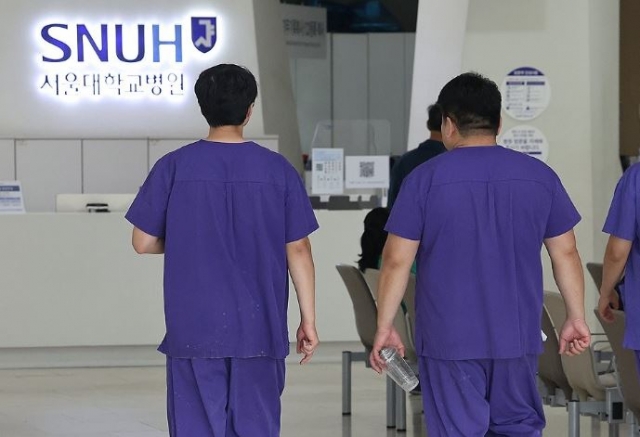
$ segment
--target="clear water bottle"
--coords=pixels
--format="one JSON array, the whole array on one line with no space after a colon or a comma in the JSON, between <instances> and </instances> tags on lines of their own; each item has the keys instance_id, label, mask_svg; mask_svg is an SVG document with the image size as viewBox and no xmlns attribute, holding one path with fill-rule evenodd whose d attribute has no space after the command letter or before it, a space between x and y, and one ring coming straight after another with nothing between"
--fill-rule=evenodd
<instances>
[{"instance_id":1,"label":"clear water bottle","mask_svg":"<svg viewBox=\"0 0 640 437\"><path fill-rule=\"evenodd\" d=\"M385 373L404 390L408 392L412 390L418 385L419 381L417 377L409 365L395 348L389 347L390 348L385 348L380 351L380 356L385 363Z\"/></svg>"}]
</instances>

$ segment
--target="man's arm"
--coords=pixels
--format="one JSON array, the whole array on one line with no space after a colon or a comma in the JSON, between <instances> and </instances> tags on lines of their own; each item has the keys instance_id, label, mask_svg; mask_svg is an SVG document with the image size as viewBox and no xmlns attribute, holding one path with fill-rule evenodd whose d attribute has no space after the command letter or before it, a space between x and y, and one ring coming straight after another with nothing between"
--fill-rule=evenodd
<instances>
[{"instance_id":1,"label":"man's arm","mask_svg":"<svg viewBox=\"0 0 640 437\"><path fill-rule=\"evenodd\" d=\"M400 354L404 355L404 347L397 332L393 327L393 322L406 290L411 268L416 256L420 241L406 239L393 234L389 234L383 251L382 266L378 287L378 299L377 303L378 309L377 330L370 359L373 369L380 373L383 368L383 362L379 355L380 350L387 346L397 348Z\"/></svg>"},{"instance_id":2,"label":"man's arm","mask_svg":"<svg viewBox=\"0 0 640 437\"><path fill-rule=\"evenodd\" d=\"M609 238L605 253L603 264L603 278L600 290L600 298L598 306L598 310L601 317L608 321L613 321L613 315L610 308L618 309L619 305L619 299L615 291L615 287L621 279L623 274L628 257L632 247L632 242L612 235Z\"/></svg>"},{"instance_id":3,"label":"man's arm","mask_svg":"<svg viewBox=\"0 0 640 437\"><path fill-rule=\"evenodd\" d=\"M132 238L132 244L135 251L139 254L164 254L164 240L152 235L148 234L136 227L134 227Z\"/></svg>"},{"instance_id":4,"label":"man's arm","mask_svg":"<svg viewBox=\"0 0 640 437\"><path fill-rule=\"evenodd\" d=\"M569 355L576 355L584 351L590 345L590 333L585 321L584 294L584 276L580 257L577 249L574 231L570 230L562 235L547 239L544 242L552 262L554 278L564 300L567 314L565 323L560 332L560 352Z\"/></svg>"},{"instance_id":5,"label":"man's arm","mask_svg":"<svg viewBox=\"0 0 640 437\"><path fill-rule=\"evenodd\" d=\"M305 238L287 244L286 249L289 271L294 284L295 289L300 309L301 318L301 322L296 335L297 341L297 353L305 355L300 364L305 364L310 361L319 342L316 330L315 299L315 271L310 242L306 236Z\"/></svg>"}]
</instances>

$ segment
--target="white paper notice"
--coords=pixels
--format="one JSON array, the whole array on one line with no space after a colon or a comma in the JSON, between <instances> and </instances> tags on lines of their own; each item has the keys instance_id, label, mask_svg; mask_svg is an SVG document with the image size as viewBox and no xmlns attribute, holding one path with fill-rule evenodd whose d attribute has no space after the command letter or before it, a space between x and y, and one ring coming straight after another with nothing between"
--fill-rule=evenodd
<instances>
[{"instance_id":1,"label":"white paper notice","mask_svg":"<svg viewBox=\"0 0 640 437\"><path fill-rule=\"evenodd\" d=\"M521 67L510 72L503 81L502 88L503 106L507 114L516 120L523 121L531 120L539 116L548 107L550 100L550 85L547 77L539 70L529 67Z\"/></svg>"},{"instance_id":2,"label":"white paper notice","mask_svg":"<svg viewBox=\"0 0 640 437\"><path fill-rule=\"evenodd\" d=\"M351 189L367 189L388 188L390 179L389 168L389 155L382 156L349 156L345 158L345 162L346 176L345 180L346 188Z\"/></svg>"},{"instance_id":3,"label":"white paper notice","mask_svg":"<svg viewBox=\"0 0 640 437\"><path fill-rule=\"evenodd\" d=\"M547 140L543 133L536 127L524 125L520 125L510 129L501 136L499 143L507 148L528 154L544 162L547 161L549 153L549 145Z\"/></svg>"},{"instance_id":4,"label":"white paper notice","mask_svg":"<svg viewBox=\"0 0 640 437\"><path fill-rule=\"evenodd\" d=\"M20 182L16 181L0 181L0 214L10 214L25 213L23 194Z\"/></svg>"},{"instance_id":5,"label":"white paper notice","mask_svg":"<svg viewBox=\"0 0 640 437\"><path fill-rule=\"evenodd\" d=\"M312 151L312 194L342 194L344 190L344 149L338 148L314 148Z\"/></svg>"}]
</instances>

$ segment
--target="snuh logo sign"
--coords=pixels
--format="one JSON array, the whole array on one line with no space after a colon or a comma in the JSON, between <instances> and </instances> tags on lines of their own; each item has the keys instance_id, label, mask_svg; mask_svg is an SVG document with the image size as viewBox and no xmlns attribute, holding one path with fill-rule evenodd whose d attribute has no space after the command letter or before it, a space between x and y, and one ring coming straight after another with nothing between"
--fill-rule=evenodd
<instances>
[{"instance_id":1,"label":"snuh logo sign","mask_svg":"<svg viewBox=\"0 0 640 437\"><path fill-rule=\"evenodd\" d=\"M136 63L152 57L152 62L161 62L161 48L171 48L175 52L171 61L179 63L183 61L183 24L177 24L163 27L159 24L128 26L105 23L99 25L99 31L95 30L91 31L86 24L51 23L42 27L41 32L42 41L47 52L57 51L57 56L53 54L42 55L42 62L57 63L73 60L84 63L90 53L96 54L98 60L105 63L116 60L127 63ZM196 48L203 53L207 53L213 49L217 40L217 21L215 17L193 17L191 21L192 40ZM129 31L128 38L125 37L125 30Z\"/></svg>"},{"instance_id":2,"label":"snuh logo sign","mask_svg":"<svg viewBox=\"0 0 640 437\"><path fill-rule=\"evenodd\" d=\"M208 53L215 45L217 41L217 22L216 18L193 17L191 20L192 40L196 48L203 53Z\"/></svg>"},{"instance_id":3,"label":"snuh logo sign","mask_svg":"<svg viewBox=\"0 0 640 437\"><path fill-rule=\"evenodd\" d=\"M125 23L120 22L72 23L59 20L38 25L38 63L41 69L38 85L41 92L65 100L76 101L80 98L99 98L166 97L176 99L184 96L185 78L184 65L191 61L213 63L212 52L218 41L218 18L214 16L197 16L171 23ZM190 47L187 31L190 27L192 47Z\"/></svg>"}]
</instances>

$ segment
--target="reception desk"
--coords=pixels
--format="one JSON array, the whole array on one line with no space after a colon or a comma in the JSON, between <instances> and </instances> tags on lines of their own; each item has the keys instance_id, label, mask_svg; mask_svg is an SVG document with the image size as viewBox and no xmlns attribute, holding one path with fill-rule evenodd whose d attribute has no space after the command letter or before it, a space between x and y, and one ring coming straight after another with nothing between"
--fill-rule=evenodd
<instances>
[{"instance_id":1,"label":"reception desk","mask_svg":"<svg viewBox=\"0 0 640 437\"><path fill-rule=\"evenodd\" d=\"M164 331L162 291L163 256L136 255L130 244L131 227L121 214L58 213L53 214L0 215L0 348L46 348L92 346L124 346L155 345L160 341ZM321 227L311 238L317 273L317 319L321 341L357 341L352 305L335 267L336 263L354 263L359 252L359 240L366 211L315 211ZM300 318L292 287L289 315L292 341Z\"/></svg>"}]
</instances>

